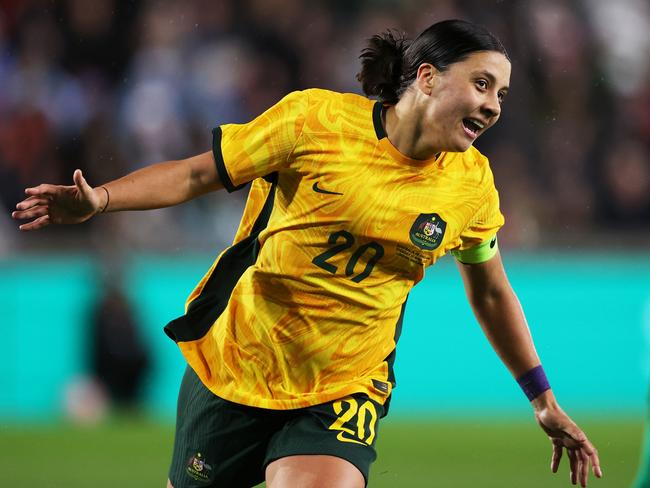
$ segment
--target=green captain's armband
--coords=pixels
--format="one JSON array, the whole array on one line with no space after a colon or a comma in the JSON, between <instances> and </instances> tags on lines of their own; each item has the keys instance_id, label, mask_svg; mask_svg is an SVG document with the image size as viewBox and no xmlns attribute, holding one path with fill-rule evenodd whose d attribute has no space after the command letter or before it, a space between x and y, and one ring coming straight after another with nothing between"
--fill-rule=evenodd
<instances>
[{"instance_id":1,"label":"green captain's armband","mask_svg":"<svg viewBox=\"0 0 650 488\"><path fill-rule=\"evenodd\" d=\"M463 250L455 250L451 251L457 260L464 264L477 264L485 262L492 258L497 253L498 249L497 237L495 236L471 248Z\"/></svg>"}]
</instances>

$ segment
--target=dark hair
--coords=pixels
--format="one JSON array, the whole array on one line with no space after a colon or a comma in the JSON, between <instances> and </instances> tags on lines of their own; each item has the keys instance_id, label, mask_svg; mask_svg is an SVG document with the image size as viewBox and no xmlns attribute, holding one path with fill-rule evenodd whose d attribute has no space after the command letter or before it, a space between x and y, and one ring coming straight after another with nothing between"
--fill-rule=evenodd
<instances>
[{"instance_id":1,"label":"dark hair","mask_svg":"<svg viewBox=\"0 0 650 488\"><path fill-rule=\"evenodd\" d=\"M404 34L389 31L369 38L367 46L360 55L362 66L361 70L357 75L357 80L361 82L364 93L369 96L377 96L380 101L394 105L415 79L419 66L423 63L430 63L440 71L445 71L450 65L464 60L471 54L478 51L498 51L509 59L506 51L499 39L483 27L466 21L458 20L446 20L432 25L425 30L413 41L409 41Z\"/></svg>"}]
</instances>

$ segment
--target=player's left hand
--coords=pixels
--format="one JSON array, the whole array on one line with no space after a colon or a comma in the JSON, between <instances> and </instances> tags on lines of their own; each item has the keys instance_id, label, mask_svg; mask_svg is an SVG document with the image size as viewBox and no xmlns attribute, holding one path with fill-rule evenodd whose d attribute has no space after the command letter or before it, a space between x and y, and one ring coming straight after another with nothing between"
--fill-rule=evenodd
<instances>
[{"instance_id":1,"label":"player's left hand","mask_svg":"<svg viewBox=\"0 0 650 488\"><path fill-rule=\"evenodd\" d=\"M545 431L552 443L553 449L551 463L551 469L553 473L557 472L564 450L566 449L570 467L570 481L574 486L579 482L582 487L587 487L590 463L594 475L598 478L603 477L597 450L588 439L582 430L556 404L551 406L543 406L535 409L536 419L541 428Z\"/></svg>"}]
</instances>

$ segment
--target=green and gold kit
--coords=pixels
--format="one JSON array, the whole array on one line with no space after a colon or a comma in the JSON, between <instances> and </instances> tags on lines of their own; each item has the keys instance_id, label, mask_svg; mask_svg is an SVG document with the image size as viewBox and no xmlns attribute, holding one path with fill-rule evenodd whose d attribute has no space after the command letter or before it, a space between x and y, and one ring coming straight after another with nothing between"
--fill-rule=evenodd
<instances>
[{"instance_id":1,"label":"green and gold kit","mask_svg":"<svg viewBox=\"0 0 650 488\"><path fill-rule=\"evenodd\" d=\"M504 224L488 160L473 147L463 153L443 153L428 161L406 158L390 143L382 126L382 104L360 96L314 89L292 93L250 123L224 125L213 130L213 150L221 181L230 192L252 181L244 214L233 245L220 255L187 300L186 314L165 327L203 383L218 396L240 404L271 409L303 408L363 392L383 405L394 386L392 366L406 299L411 288L422 279L425 269L450 250L465 263L479 263L494 256L496 231Z\"/></svg>"}]
</instances>

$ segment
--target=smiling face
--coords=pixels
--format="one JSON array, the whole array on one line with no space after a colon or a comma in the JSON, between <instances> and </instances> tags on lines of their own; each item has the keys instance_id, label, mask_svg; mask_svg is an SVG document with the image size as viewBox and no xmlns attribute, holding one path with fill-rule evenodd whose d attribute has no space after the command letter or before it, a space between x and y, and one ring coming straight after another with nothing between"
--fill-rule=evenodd
<instances>
[{"instance_id":1,"label":"smiling face","mask_svg":"<svg viewBox=\"0 0 650 488\"><path fill-rule=\"evenodd\" d=\"M508 90L511 71L510 62L503 54L495 51L480 51L471 54L465 60L452 64L444 71L438 71L427 63L420 66L416 82L419 89L425 96L421 98L423 106L419 125L420 133L426 145L439 151L462 152L466 151L479 135L495 124L501 114L501 104Z\"/></svg>"}]
</instances>

